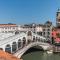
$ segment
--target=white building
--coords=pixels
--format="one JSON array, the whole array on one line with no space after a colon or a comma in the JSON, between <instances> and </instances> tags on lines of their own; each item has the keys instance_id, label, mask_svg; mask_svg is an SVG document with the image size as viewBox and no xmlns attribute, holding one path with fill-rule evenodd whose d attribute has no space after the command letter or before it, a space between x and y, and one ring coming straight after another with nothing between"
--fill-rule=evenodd
<instances>
[{"instance_id":1,"label":"white building","mask_svg":"<svg viewBox=\"0 0 60 60\"><path fill-rule=\"evenodd\" d=\"M4 32L8 33L6 32L13 32L17 30L17 25L15 24L0 24L0 32L4 33Z\"/></svg>"},{"instance_id":2,"label":"white building","mask_svg":"<svg viewBox=\"0 0 60 60\"><path fill-rule=\"evenodd\" d=\"M43 32L42 25L40 24L37 25L33 23L34 24L27 24L20 26L22 25L18 25L18 30L21 31L30 31L40 34L38 33ZM41 33L40 35L42 35Z\"/></svg>"},{"instance_id":3,"label":"white building","mask_svg":"<svg viewBox=\"0 0 60 60\"><path fill-rule=\"evenodd\" d=\"M52 27L52 22L48 21L43 25L43 36L46 37L47 40L50 41L51 41L51 37L52 29L53 25Z\"/></svg>"},{"instance_id":4,"label":"white building","mask_svg":"<svg viewBox=\"0 0 60 60\"><path fill-rule=\"evenodd\" d=\"M37 34L42 36L43 32L43 25L42 24L38 24L37 26L36 24L36 32Z\"/></svg>"},{"instance_id":5,"label":"white building","mask_svg":"<svg viewBox=\"0 0 60 60\"><path fill-rule=\"evenodd\" d=\"M53 25L52 27L52 22L48 21L44 24L33 24L35 23L31 24L27 24L20 26L18 26L18 30L21 31L25 31L25 32L30 30L31 31L32 31L38 34L39 35L44 36L47 40L51 40L51 35L52 29Z\"/></svg>"}]
</instances>

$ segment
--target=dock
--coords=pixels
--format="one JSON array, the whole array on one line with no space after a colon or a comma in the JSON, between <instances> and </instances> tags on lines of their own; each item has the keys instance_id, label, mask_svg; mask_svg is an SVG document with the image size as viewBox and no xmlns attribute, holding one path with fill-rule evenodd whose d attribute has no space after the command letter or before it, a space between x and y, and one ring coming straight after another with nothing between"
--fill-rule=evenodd
<instances>
[{"instance_id":1,"label":"dock","mask_svg":"<svg viewBox=\"0 0 60 60\"><path fill-rule=\"evenodd\" d=\"M56 53L60 53L60 46L53 46L53 52Z\"/></svg>"}]
</instances>

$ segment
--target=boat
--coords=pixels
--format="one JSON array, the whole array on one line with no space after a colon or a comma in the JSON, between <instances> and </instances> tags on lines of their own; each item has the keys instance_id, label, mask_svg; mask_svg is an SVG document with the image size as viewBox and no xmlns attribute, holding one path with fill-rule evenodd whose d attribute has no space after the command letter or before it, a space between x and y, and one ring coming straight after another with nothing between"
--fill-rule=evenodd
<instances>
[{"instance_id":1,"label":"boat","mask_svg":"<svg viewBox=\"0 0 60 60\"><path fill-rule=\"evenodd\" d=\"M52 54L53 52L53 50L51 50L47 51L48 54Z\"/></svg>"}]
</instances>

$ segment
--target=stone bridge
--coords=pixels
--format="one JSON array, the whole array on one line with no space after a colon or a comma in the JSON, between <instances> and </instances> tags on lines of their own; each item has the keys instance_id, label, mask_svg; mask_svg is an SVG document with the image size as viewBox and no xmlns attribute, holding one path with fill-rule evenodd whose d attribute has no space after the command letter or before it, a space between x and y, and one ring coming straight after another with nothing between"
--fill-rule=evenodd
<instances>
[{"instance_id":1,"label":"stone bridge","mask_svg":"<svg viewBox=\"0 0 60 60\"><path fill-rule=\"evenodd\" d=\"M51 46L50 45L46 43L46 38L45 38L42 36L36 35L38 34L31 32L33 31L28 31L26 32L21 32L19 33L4 39L0 40L0 50L2 50L12 54L16 56L20 57L30 48L38 45L39 46L40 46L45 50L49 49L47 48Z\"/></svg>"},{"instance_id":2,"label":"stone bridge","mask_svg":"<svg viewBox=\"0 0 60 60\"><path fill-rule=\"evenodd\" d=\"M51 47L52 46L47 43L36 41L38 42L32 42L20 50L19 50L15 53L13 55L19 58L21 58L21 57L26 51L32 47L39 46L44 50L49 50ZM40 48L39 47L39 49L40 49Z\"/></svg>"}]
</instances>

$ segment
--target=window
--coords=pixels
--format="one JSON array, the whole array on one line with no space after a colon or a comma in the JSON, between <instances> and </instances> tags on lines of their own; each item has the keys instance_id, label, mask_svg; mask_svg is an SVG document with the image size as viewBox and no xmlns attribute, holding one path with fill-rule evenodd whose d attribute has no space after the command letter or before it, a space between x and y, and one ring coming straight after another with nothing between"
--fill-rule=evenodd
<instances>
[{"instance_id":1,"label":"window","mask_svg":"<svg viewBox=\"0 0 60 60\"><path fill-rule=\"evenodd\" d=\"M60 37L60 33L57 33L56 35L59 39Z\"/></svg>"},{"instance_id":2,"label":"window","mask_svg":"<svg viewBox=\"0 0 60 60\"><path fill-rule=\"evenodd\" d=\"M48 32L48 35L50 35L50 32Z\"/></svg>"},{"instance_id":3,"label":"window","mask_svg":"<svg viewBox=\"0 0 60 60\"><path fill-rule=\"evenodd\" d=\"M50 27L50 25L47 25L47 27Z\"/></svg>"},{"instance_id":4,"label":"window","mask_svg":"<svg viewBox=\"0 0 60 60\"><path fill-rule=\"evenodd\" d=\"M47 29L47 31L50 31L50 29Z\"/></svg>"},{"instance_id":5,"label":"window","mask_svg":"<svg viewBox=\"0 0 60 60\"><path fill-rule=\"evenodd\" d=\"M12 28L15 29L15 27Z\"/></svg>"},{"instance_id":6,"label":"window","mask_svg":"<svg viewBox=\"0 0 60 60\"><path fill-rule=\"evenodd\" d=\"M13 42L12 45L12 52L16 52L17 46L16 42Z\"/></svg>"},{"instance_id":7,"label":"window","mask_svg":"<svg viewBox=\"0 0 60 60\"><path fill-rule=\"evenodd\" d=\"M33 43L35 40L35 36L33 36Z\"/></svg>"},{"instance_id":8,"label":"window","mask_svg":"<svg viewBox=\"0 0 60 60\"><path fill-rule=\"evenodd\" d=\"M5 51L9 53L11 53L11 47L8 43L5 48Z\"/></svg>"},{"instance_id":9,"label":"window","mask_svg":"<svg viewBox=\"0 0 60 60\"><path fill-rule=\"evenodd\" d=\"M4 28L7 29L7 27Z\"/></svg>"},{"instance_id":10,"label":"window","mask_svg":"<svg viewBox=\"0 0 60 60\"><path fill-rule=\"evenodd\" d=\"M45 35L45 32L43 32L43 35Z\"/></svg>"},{"instance_id":11,"label":"window","mask_svg":"<svg viewBox=\"0 0 60 60\"><path fill-rule=\"evenodd\" d=\"M18 49L21 48L21 39L19 39L18 42Z\"/></svg>"},{"instance_id":12,"label":"window","mask_svg":"<svg viewBox=\"0 0 60 60\"><path fill-rule=\"evenodd\" d=\"M42 30L45 31L45 29Z\"/></svg>"},{"instance_id":13,"label":"window","mask_svg":"<svg viewBox=\"0 0 60 60\"><path fill-rule=\"evenodd\" d=\"M37 34L42 36L42 32L37 32Z\"/></svg>"},{"instance_id":14,"label":"window","mask_svg":"<svg viewBox=\"0 0 60 60\"><path fill-rule=\"evenodd\" d=\"M23 38L23 48L25 46L26 42L26 38L24 36Z\"/></svg>"}]
</instances>

